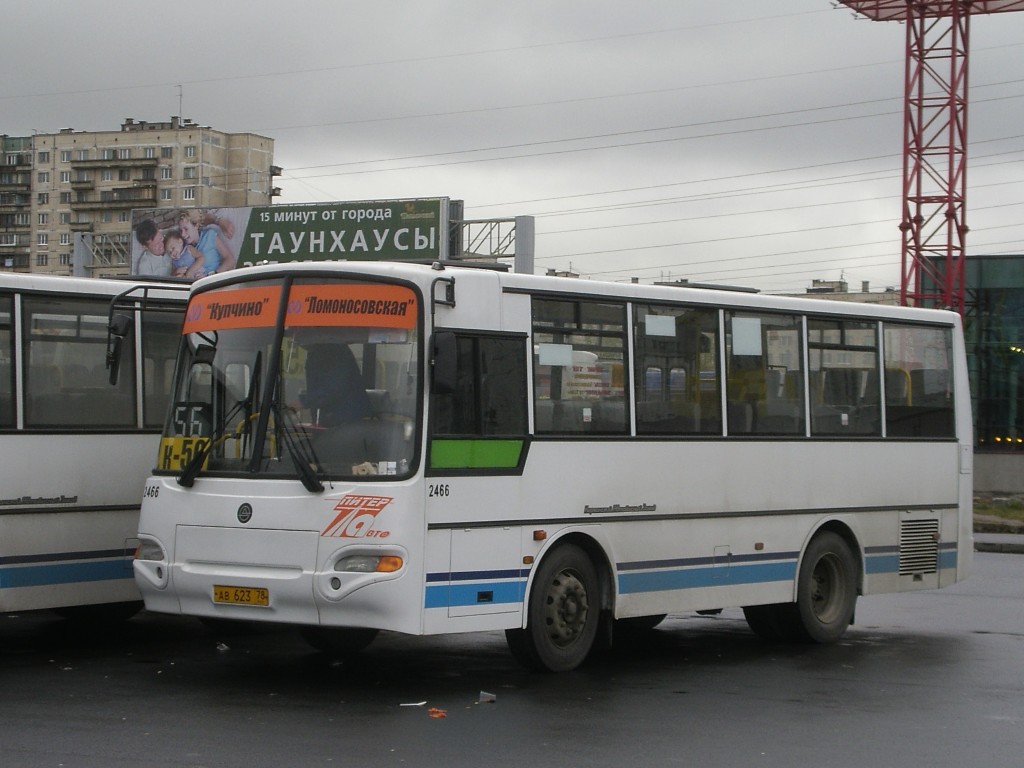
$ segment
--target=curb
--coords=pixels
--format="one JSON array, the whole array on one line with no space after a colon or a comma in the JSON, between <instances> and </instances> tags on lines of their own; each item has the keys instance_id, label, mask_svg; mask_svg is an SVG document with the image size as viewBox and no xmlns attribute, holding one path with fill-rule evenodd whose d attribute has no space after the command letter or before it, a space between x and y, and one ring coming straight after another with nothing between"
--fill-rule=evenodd
<instances>
[{"instance_id":1,"label":"curb","mask_svg":"<svg viewBox=\"0 0 1024 768\"><path fill-rule=\"evenodd\" d=\"M975 534L974 541L974 551L979 552L991 552L1007 554L1024 554L1024 536L1004 534Z\"/></svg>"}]
</instances>

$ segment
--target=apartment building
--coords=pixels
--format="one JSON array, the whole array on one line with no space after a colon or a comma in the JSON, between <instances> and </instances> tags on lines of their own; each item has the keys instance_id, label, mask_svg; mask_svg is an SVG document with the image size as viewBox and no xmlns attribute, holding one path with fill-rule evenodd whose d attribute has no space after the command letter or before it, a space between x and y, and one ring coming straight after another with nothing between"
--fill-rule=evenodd
<instances>
[{"instance_id":1,"label":"apartment building","mask_svg":"<svg viewBox=\"0 0 1024 768\"><path fill-rule=\"evenodd\" d=\"M149 122L126 119L117 131L90 132L67 129L25 137L0 136L0 271L107 276L129 273L132 208L190 207L234 207L268 205L280 192L273 180L282 170L273 164L274 139L250 133L227 133L174 116L167 122Z\"/></svg>"}]
</instances>

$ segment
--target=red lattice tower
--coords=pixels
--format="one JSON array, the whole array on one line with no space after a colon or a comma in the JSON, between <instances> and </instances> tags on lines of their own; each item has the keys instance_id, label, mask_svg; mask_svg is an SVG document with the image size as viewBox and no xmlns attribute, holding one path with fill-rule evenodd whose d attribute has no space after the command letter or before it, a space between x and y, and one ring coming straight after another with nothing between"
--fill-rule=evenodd
<instances>
[{"instance_id":1,"label":"red lattice tower","mask_svg":"<svg viewBox=\"0 0 1024 768\"><path fill-rule=\"evenodd\" d=\"M906 23L906 59L904 127L901 302L918 306L940 306L964 312L964 270L966 251L966 198L969 22L972 15L1024 10L1024 0L839 0L842 4L875 21L902 21Z\"/></svg>"}]
</instances>

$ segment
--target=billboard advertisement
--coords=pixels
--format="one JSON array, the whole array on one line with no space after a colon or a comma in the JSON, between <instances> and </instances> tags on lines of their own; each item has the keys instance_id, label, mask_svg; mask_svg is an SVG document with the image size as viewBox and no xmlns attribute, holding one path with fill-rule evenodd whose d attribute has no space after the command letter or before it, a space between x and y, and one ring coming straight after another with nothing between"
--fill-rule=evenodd
<instances>
[{"instance_id":1,"label":"billboard advertisement","mask_svg":"<svg viewBox=\"0 0 1024 768\"><path fill-rule=\"evenodd\" d=\"M137 209L132 211L131 274L192 279L242 266L300 261L345 260L432 260L448 258L449 198L421 198L396 200L318 203L250 207Z\"/></svg>"}]
</instances>

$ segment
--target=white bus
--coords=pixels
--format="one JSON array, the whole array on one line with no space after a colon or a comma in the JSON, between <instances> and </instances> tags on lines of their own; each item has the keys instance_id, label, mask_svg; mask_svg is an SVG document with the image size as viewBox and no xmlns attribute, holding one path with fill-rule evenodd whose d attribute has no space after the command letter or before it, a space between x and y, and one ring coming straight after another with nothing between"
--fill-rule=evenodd
<instances>
[{"instance_id":1,"label":"white bus","mask_svg":"<svg viewBox=\"0 0 1024 768\"><path fill-rule=\"evenodd\" d=\"M339 650L359 648L381 629L416 635L504 629L515 656L542 670L572 670L615 626L652 626L667 614L742 606L751 628L765 637L822 642L835 641L852 621L857 595L943 587L965 577L971 564L971 415L960 318L948 312L532 276L446 265L338 262L245 268L193 286L157 470L146 484L134 570L148 610L177 614L301 625L314 644Z\"/></svg>"},{"instance_id":2,"label":"white bus","mask_svg":"<svg viewBox=\"0 0 1024 768\"><path fill-rule=\"evenodd\" d=\"M99 618L126 615L142 606L131 569L141 496L165 416L187 292L186 286L129 283L122 280L0 274L0 590L0 613L53 608L70 615ZM112 386L106 362L110 316L117 315L122 353L118 383Z\"/></svg>"}]
</instances>

